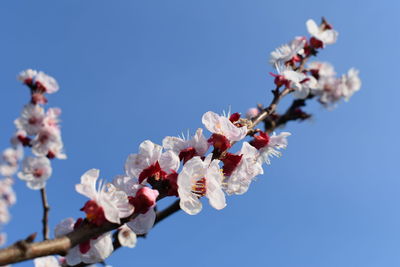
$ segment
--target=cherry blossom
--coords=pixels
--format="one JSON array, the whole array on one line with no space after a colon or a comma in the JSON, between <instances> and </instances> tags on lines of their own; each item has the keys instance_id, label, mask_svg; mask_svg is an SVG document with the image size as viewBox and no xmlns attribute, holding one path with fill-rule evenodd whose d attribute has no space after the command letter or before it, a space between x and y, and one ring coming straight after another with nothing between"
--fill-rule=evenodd
<instances>
[{"instance_id":1,"label":"cherry blossom","mask_svg":"<svg viewBox=\"0 0 400 267\"><path fill-rule=\"evenodd\" d=\"M224 188L226 193L230 195L233 194L243 194L247 191L252 180L258 175L263 174L263 171L261 163L259 159L260 155L257 149L249 144L248 142L243 142L242 148L237 154L242 156L240 161L233 171L229 176L224 179Z\"/></svg>"},{"instance_id":2,"label":"cherry blossom","mask_svg":"<svg viewBox=\"0 0 400 267\"><path fill-rule=\"evenodd\" d=\"M282 132L277 136L274 132L272 136L270 136L264 132L260 132L259 135L255 135L253 140L249 143L254 147L259 150L260 156L260 161L265 161L265 163L270 164L270 157L275 156L280 158L281 154L278 150L286 148L288 143L287 137L291 135L289 132Z\"/></svg>"},{"instance_id":3,"label":"cherry blossom","mask_svg":"<svg viewBox=\"0 0 400 267\"><path fill-rule=\"evenodd\" d=\"M290 88L294 90L294 97L296 98L303 99L307 97L312 89L316 88L318 83L315 78L311 76L307 76L303 73L298 72L293 70L289 68L284 68L279 70L281 74L277 75L271 73L271 75L275 77L274 83L275 83L277 87L285 86L286 88Z\"/></svg>"},{"instance_id":4,"label":"cherry blossom","mask_svg":"<svg viewBox=\"0 0 400 267\"><path fill-rule=\"evenodd\" d=\"M178 177L178 191L180 199L180 208L190 215L195 215L201 211L202 205L199 199L203 196L207 197L211 206L218 210L222 209L226 206L225 197L221 187L223 176L220 170L219 164L219 160L212 160L212 155L210 154L204 161L198 156L193 158L186 163L183 168Z\"/></svg>"},{"instance_id":5,"label":"cherry blossom","mask_svg":"<svg viewBox=\"0 0 400 267\"><path fill-rule=\"evenodd\" d=\"M6 204L10 206L15 204L16 202L16 196L14 191L12 187L13 183L13 180L10 178L5 178L0 180L0 199L4 200Z\"/></svg>"},{"instance_id":6,"label":"cherry blossom","mask_svg":"<svg viewBox=\"0 0 400 267\"><path fill-rule=\"evenodd\" d=\"M306 38L304 37L297 37L289 43L281 46L277 48L272 52L271 51L270 59L269 63L273 65L275 68L275 66L284 65L288 63L292 63L292 64L301 60L301 57L297 54L301 53L301 51L306 43Z\"/></svg>"},{"instance_id":7,"label":"cherry blossom","mask_svg":"<svg viewBox=\"0 0 400 267\"><path fill-rule=\"evenodd\" d=\"M59 86L56 80L52 77L48 75L43 72L30 69L23 71L18 75L18 79L35 90L46 92L46 93L51 94L56 92L59 90Z\"/></svg>"},{"instance_id":8,"label":"cherry blossom","mask_svg":"<svg viewBox=\"0 0 400 267\"><path fill-rule=\"evenodd\" d=\"M32 152L37 156L46 156L50 158L66 159L66 155L63 152L63 143L61 138L61 134L58 128L51 126L44 126L36 136L31 142L32 148Z\"/></svg>"},{"instance_id":9,"label":"cherry blossom","mask_svg":"<svg viewBox=\"0 0 400 267\"><path fill-rule=\"evenodd\" d=\"M97 189L96 187L96 183L99 176L99 170L95 169L90 169L81 176L81 183L75 186L77 192L89 198L89 199L81 210L85 212L89 221L98 226L103 224L106 220L113 223L120 223L120 218L125 218L132 214L133 208L129 203L126 193L120 190L118 190L111 184L103 185L101 180Z\"/></svg>"},{"instance_id":10,"label":"cherry blossom","mask_svg":"<svg viewBox=\"0 0 400 267\"><path fill-rule=\"evenodd\" d=\"M180 163L179 157L171 150L166 152L162 153L162 146L155 144L148 139L140 144L139 150L139 154L133 154L129 155L126 161L125 166L125 170L127 175L133 178L138 178L140 183L144 181L148 178L152 178L157 181L165 178L168 174L178 170Z\"/></svg>"},{"instance_id":11,"label":"cherry blossom","mask_svg":"<svg viewBox=\"0 0 400 267\"><path fill-rule=\"evenodd\" d=\"M348 101L353 94L359 90L360 90L361 86L361 81L358 75L359 71L353 68L351 68L348 72L348 73L342 76L341 84L342 88L342 93L346 101Z\"/></svg>"},{"instance_id":12,"label":"cherry blossom","mask_svg":"<svg viewBox=\"0 0 400 267\"><path fill-rule=\"evenodd\" d=\"M28 135L35 135L40 131L43 126L43 121L45 117L45 113L43 108L41 106L28 103L30 104L25 105L25 106L21 114L21 115L22 116L15 120L16 129L25 131Z\"/></svg>"},{"instance_id":13,"label":"cherry blossom","mask_svg":"<svg viewBox=\"0 0 400 267\"><path fill-rule=\"evenodd\" d=\"M195 156L200 156L200 157L204 156L208 149L209 149L209 145L206 139L203 134L203 131L200 127L196 132L196 133L191 139L187 138L188 139L182 138L169 136L164 138L162 143L164 148L168 150L171 150L178 155L180 160L183 160L184 164L186 162Z\"/></svg>"},{"instance_id":14,"label":"cherry blossom","mask_svg":"<svg viewBox=\"0 0 400 267\"><path fill-rule=\"evenodd\" d=\"M2 154L2 158L0 162L0 175L8 177L13 176L17 171L19 166L18 165L19 161L23 158L23 151L22 146L18 145L14 148L11 148L11 147L4 150Z\"/></svg>"},{"instance_id":15,"label":"cherry blossom","mask_svg":"<svg viewBox=\"0 0 400 267\"><path fill-rule=\"evenodd\" d=\"M315 61L308 64L308 68L313 76L318 80L322 78L329 78L337 76L333 66L333 65L327 62L321 62Z\"/></svg>"},{"instance_id":16,"label":"cherry blossom","mask_svg":"<svg viewBox=\"0 0 400 267\"><path fill-rule=\"evenodd\" d=\"M308 31L316 40L312 40L310 41L312 45L316 48L324 47L327 44L332 44L336 42L338 36L338 32L334 30L333 29L331 25L329 24L324 20L320 27L318 26L314 20L310 19L306 22L307 29ZM323 42L319 45L317 41Z\"/></svg>"},{"instance_id":17,"label":"cherry blossom","mask_svg":"<svg viewBox=\"0 0 400 267\"><path fill-rule=\"evenodd\" d=\"M81 263L79 262L90 263L94 263L101 262L111 254L113 250L112 233L108 232L98 237L82 243L70 249L67 254L65 258L67 264L72 266ZM75 220L71 218L67 218L58 224L55 229L55 236L60 237L65 235L80 227L82 220L80 219L75 222Z\"/></svg>"},{"instance_id":18,"label":"cherry blossom","mask_svg":"<svg viewBox=\"0 0 400 267\"><path fill-rule=\"evenodd\" d=\"M202 118L202 122L209 131L215 134L219 134L225 136L228 140L233 141L240 141L246 136L247 132L247 126L238 127L228 119L230 118L223 116L221 116L211 111L209 111L204 114Z\"/></svg>"},{"instance_id":19,"label":"cherry blossom","mask_svg":"<svg viewBox=\"0 0 400 267\"><path fill-rule=\"evenodd\" d=\"M23 180L27 182L27 186L32 189L37 190L45 187L47 179L49 179L52 173L51 165L49 159L45 157L26 157L23 162L22 167L22 171L18 172L18 177Z\"/></svg>"},{"instance_id":20,"label":"cherry blossom","mask_svg":"<svg viewBox=\"0 0 400 267\"><path fill-rule=\"evenodd\" d=\"M156 215L154 208L156 204L156 200L159 194L157 190L154 190L139 183L137 178L133 178L126 176L120 175L115 177L113 181L113 185L119 190L125 192L129 200L129 204L133 206L137 215L137 216L126 224L137 234L144 234L148 232L153 226L155 221Z\"/></svg>"}]
</instances>

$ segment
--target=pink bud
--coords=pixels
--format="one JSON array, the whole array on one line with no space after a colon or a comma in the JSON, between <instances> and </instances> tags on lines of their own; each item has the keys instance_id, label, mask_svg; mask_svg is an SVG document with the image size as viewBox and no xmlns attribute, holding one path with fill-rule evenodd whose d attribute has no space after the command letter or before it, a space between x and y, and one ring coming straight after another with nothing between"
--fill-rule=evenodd
<instances>
[{"instance_id":1,"label":"pink bud","mask_svg":"<svg viewBox=\"0 0 400 267\"><path fill-rule=\"evenodd\" d=\"M254 107L249 109L248 110L246 113L246 117L249 119L251 119L255 117L259 114L259 109Z\"/></svg>"},{"instance_id":2,"label":"pink bud","mask_svg":"<svg viewBox=\"0 0 400 267\"><path fill-rule=\"evenodd\" d=\"M129 203L133 205L135 208L135 213L139 213L143 214L147 212L150 208L154 207L156 203L156 200L159 194L159 192L148 187L143 187L138 190L135 196L136 197L129 197Z\"/></svg>"}]
</instances>

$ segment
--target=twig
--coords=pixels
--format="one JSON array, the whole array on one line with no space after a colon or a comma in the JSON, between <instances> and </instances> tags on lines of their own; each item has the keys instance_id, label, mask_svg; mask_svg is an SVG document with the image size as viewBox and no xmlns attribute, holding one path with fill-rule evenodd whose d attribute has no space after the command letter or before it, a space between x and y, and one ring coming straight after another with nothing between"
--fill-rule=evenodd
<instances>
[{"instance_id":1,"label":"twig","mask_svg":"<svg viewBox=\"0 0 400 267\"><path fill-rule=\"evenodd\" d=\"M42 220L43 228L43 238L44 240L48 240L49 238L49 232L48 219L50 207L47 200L46 190L45 187L40 190L42 203L43 209L43 216Z\"/></svg>"}]
</instances>

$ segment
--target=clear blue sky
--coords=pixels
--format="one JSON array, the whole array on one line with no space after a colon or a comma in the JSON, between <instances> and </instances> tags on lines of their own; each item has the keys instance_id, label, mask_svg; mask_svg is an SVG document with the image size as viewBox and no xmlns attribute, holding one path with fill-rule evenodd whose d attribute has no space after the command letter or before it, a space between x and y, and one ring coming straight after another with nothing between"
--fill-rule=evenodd
<instances>
[{"instance_id":1,"label":"clear blue sky","mask_svg":"<svg viewBox=\"0 0 400 267\"><path fill-rule=\"evenodd\" d=\"M201 125L201 115L209 109L218 112L231 106L233 110L243 112L258 102L269 103L272 78L267 73L272 70L267 63L270 51L298 35L306 35L305 20L325 16L340 33L338 43L321 52L320 59L332 62L339 74L354 66L359 68L364 87L347 103L343 103L332 113L315 104L307 108L316 115L311 122L292 123L285 129L292 132L288 148L281 159L275 159L244 196L229 197L227 208L218 212L208 207L195 217L180 213L160 224L134 249L122 249L106 261L115 267L124 266L192 266L355 267L400 266L400 188L398 155L399 147L398 101L400 94L397 82L400 38L399 3L395 1L240 1L228 0L110 1L94 0L2 1L0 6L0 83L3 94L0 109L0 149L7 148L10 135L14 132L13 122L28 98L28 90L16 81L16 73L27 68L40 69L56 77L61 85L60 92L49 97L50 105L62 107L62 129L68 160L55 162L53 175L48 184L52 227L64 217L84 215L78 210L86 200L73 190L82 173L91 168L100 168L102 177L111 179L114 175L122 173L124 161L129 153L135 153L140 142L148 138L159 144L164 136L194 130ZM41 229L40 192L28 190L22 181L16 181L18 203L12 209L13 220L6 227L11 242ZM29 261L15 266L33 266Z\"/></svg>"}]
</instances>

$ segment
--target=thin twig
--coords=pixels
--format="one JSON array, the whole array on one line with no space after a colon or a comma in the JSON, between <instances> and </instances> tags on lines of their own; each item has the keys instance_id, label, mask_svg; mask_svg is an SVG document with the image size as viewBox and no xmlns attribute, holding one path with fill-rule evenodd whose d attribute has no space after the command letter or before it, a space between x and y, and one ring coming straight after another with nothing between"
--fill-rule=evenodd
<instances>
[{"instance_id":1,"label":"thin twig","mask_svg":"<svg viewBox=\"0 0 400 267\"><path fill-rule=\"evenodd\" d=\"M43 228L43 238L44 240L48 240L49 238L49 224L48 226L49 214L50 206L49 206L47 198L46 191L45 187L40 190L42 203L43 209L43 216L42 220Z\"/></svg>"}]
</instances>

